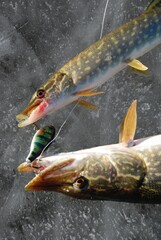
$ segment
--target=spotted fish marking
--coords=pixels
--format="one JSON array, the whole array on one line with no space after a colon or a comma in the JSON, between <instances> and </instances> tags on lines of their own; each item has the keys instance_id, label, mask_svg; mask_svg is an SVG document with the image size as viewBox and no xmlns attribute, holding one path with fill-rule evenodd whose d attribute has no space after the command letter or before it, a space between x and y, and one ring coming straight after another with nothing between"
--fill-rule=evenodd
<instances>
[{"instance_id":1,"label":"spotted fish marking","mask_svg":"<svg viewBox=\"0 0 161 240\"><path fill-rule=\"evenodd\" d=\"M91 92L111 78L128 65L144 71L148 68L143 65L136 59L152 49L156 46L161 43L161 0L159 1L154 0L142 14L138 17L123 25L106 35L101 39L87 48L70 60L54 74L50 78L47 82L41 86L39 90L34 93L29 104L24 111L17 115L18 125L20 127L26 126L37 121L48 114L56 111L73 102L78 101L80 98L79 92L83 97L83 91L86 97L88 92ZM82 105L90 106L89 103ZM40 96L40 89L42 94Z\"/></svg>"}]
</instances>

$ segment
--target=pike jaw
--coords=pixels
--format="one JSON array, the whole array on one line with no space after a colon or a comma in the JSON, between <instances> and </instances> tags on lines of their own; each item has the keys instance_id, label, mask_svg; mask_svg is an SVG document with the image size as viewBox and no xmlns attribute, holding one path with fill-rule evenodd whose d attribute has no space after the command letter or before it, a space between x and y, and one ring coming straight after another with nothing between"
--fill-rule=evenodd
<instances>
[{"instance_id":1,"label":"pike jaw","mask_svg":"<svg viewBox=\"0 0 161 240\"><path fill-rule=\"evenodd\" d=\"M16 116L18 123L19 121L18 127L23 127L33 123L40 119L46 115L52 112L54 112L61 108L78 99L78 96L72 95L70 89L72 87L70 83L68 78L64 74L57 72L49 79L47 83L43 85L40 89L35 92L30 101L28 106L19 114ZM68 84L68 87L66 87L66 84Z\"/></svg>"},{"instance_id":2,"label":"pike jaw","mask_svg":"<svg viewBox=\"0 0 161 240\"><path fill-rule=\"evenodd\" d=\"M57 110L58 109L62 99L60 97L59 100L59 105L58 102L58 97L59 95L56 96L56 94L54 92L50 91L44 86L43 85L40 89L35 92L30 101L28 105L21 113L16 116L17 121L19 122L18 125L19 127L23 127L31 124L37 121L46 115Z\"/></svg>"},{"instance_id":3,"label":"pike jaw","mask_svg":"<svg viewBox=\"0 0 161 240\"><path fill-rule=\"evenodd\" d=\"M50 95L46 91L43 87L42 88L35 92L30 101L28 105L21 113L16 116L17 121L19 122L18 125L19 127L23 127L33 123L35 122L44 116L50 111L51 99Z\"/></svg>"},{"instance_id":4,"label":"pike jaw","mask_svg":"<svg viewBox=\"0 0 161 240\"><path fill-rule=\"evenodd\" d=\"M64 157L61 153L60 155L52 157L52 161L50 163L49 158L43 159L44 163L43 166L45 166L47 160L49 166L47 167L42 171L32 180L26 185L25 189L31 191L45 190L46 191L54 191L63 193L75 197L83 198L87 198L87 195L89 195L89 183L88 179L85 178L83 173L85 165L86 154L80 154L82 155L74 154L75 155L71 154L64 155Z\"/></svg>"},{"instance_id":5,"label":"pike jaw","mask_svg":"<svg viewBox=\"0 0 161 240\"><path fill-rule=\"evenodd\" d=\"M49 110L50 109L49 104L46 100L41 100L43 101L37 101L33 104L31 104L21 113L16 116L17 121L19 122L18 125L19 127L23 127L31 124L35 122L40 119L47 114L48 114Z\"/></svg>"}]
</instances>

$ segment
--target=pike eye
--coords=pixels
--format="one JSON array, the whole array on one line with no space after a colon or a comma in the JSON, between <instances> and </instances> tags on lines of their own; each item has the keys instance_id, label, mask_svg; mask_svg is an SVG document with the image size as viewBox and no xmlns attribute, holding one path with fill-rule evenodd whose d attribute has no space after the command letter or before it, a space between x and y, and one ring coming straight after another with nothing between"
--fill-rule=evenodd
<instances>
[{"instance_id":1,"label":"pike eye","mask_svg":"<svg viewBox=\"0 0 161 240\"><path fill-rule=\"evenodd\" d=\"M88 183L89 185L88 179L85 179L87 178L80 176L82 177L77 178L73 184L73 186L75 189L82 190L86 190L88 187Z\"/></svg>"},{"instance_id":2,"label":"pike eye","mask_svg":"<svg viewBox=\"0 0 161 240\"><path fill-rule=\"evenodd\" d=\"M39 89L37 92L37 97L41 99L41 98L45 97L45 90L43 89Z\"/></svg>"}]
</instances>

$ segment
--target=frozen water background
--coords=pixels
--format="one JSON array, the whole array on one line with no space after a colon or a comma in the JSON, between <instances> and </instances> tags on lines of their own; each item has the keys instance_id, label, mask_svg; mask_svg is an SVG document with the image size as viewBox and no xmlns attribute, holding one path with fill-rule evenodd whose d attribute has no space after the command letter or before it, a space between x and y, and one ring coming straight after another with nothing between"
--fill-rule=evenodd
<instances>
[{"instance_id":1,"label":"frozen water background","mask_svg":"<svg viewBox=\"0 0 161 240\"><path fill-rule=\"evenodd\" d=\"M34 131L32 126L21 129L17 127L15 117L27 104L33 92L54 72L73 56L98 39L100 34L102 18L106 0L84 0L78 1L66 0L41 0L37 1L31 0L6 0L0 2L0 87L1 91L0 98L0 151L1 155L0 164L0 240L23 239L87 240L113 240L120 239L131 240L160 239L161 233L161 205L151 205L120 203L104 201L95 201L77 200L60 194L47 192L36 192L32 193L23 191L25 184L32 178L34 174L19 174L16 167L25 160L28 153L30 144ZM161 47L157 47L140 59L149 67L151 75L147 77L137 75L127 68L101 87L107 93L89 99L98 106L98 111L90 111L77 106L57 140L50 148L51 154L63 151L69 151L106 144L118 142L119 125L128 107L134 98L138 100L138 125L136 138L144 137L161 133L161 76L160 71L161 53ZM151 0L110 0L105 21L104 34L140 14ZM40 121L40 126L47 124L53 124L58 130L72 107L72 105Z\"/></svg>"}]
</instances>

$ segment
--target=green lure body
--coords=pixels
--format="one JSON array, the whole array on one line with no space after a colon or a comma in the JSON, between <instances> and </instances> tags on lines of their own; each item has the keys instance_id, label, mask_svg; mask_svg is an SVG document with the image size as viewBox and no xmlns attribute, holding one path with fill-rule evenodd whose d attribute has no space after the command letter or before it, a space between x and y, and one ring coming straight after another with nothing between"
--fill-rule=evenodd
<instances>
[{"instance_id":1,"label":"green lure body","mask_svg":"<svg viewBox=\"0 0 161 240\"><path fill-rule=\"evenodd\" d=\"M51 141L55 136L55 128L52 126L45 126L37 131L34 136L31 143L30 151L26 159L27 162L33 162L36 158L40 156L40 155L44 149Z\"/></svg>"}]
</instances>

